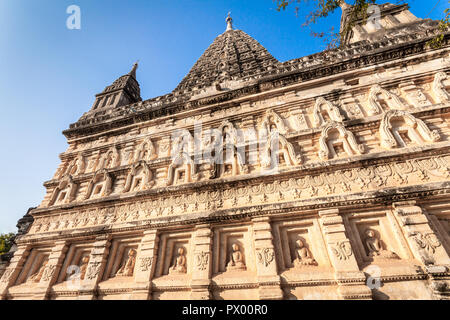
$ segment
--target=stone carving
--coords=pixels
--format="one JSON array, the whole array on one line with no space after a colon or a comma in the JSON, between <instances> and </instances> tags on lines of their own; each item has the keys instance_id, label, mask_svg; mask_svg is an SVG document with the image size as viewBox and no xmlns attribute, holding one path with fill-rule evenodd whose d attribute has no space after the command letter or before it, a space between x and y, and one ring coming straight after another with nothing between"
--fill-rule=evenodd
<instances>
[{"instance_id":1,"label":"stone carving","mask_svg":"<svg viewBox=\"0 0 450 320\"><path fill-rule=\"evenodd\" d=\"M43 281L50 281L53 277L55 273L57 266L55 265L50 265L45 268L45 269L41 279Z\"/></svg>"},{"instance_id":2,"label":"stone carving","mask_svg":"<svg viewBox=\"0 0 450 320\"><path fill-rule=\"evenodd\" d=\"M85 256L81 259L80 266L80 280L84 280L86 275L87 269L89 264L90 258L89 256Z\"/></svg>"},{"instance_id":3,"label":"stone carving","mask_svg":"<svg viewBox=\"0 0 450 320\"><path fill-rule=\"evenodd\" d=\"M328 122L340 122L344 121L344 117L342 116L340 111L338 107L333 104L322 97L319 97L316 101L313 112L313 117L316 127L320 127Z\"/></svg>"},{"instance_id":4,"label":"stone carving","mask_svg":"<svg viewBox=\"0 0 450 320\"><path fill-rule=\"evenodd\" d=\"M257 256L259 263L265 266L266 267L270 265L274 260L275 256L275 253L273 249L271 248L265 248L257 250Z\"/></svg>"},{"instance_id":5,"label":"stone carving","mask_svg":"<svg viewBox=\"0 0 450 320\"><path fill-rule=\"evenodd\" d=\"M153 262L153 257L141 257L139 267L140 265L140 271L145 272L151 270Z\"/></svg>"},{"instance_id":6,"label":"stone carving","mask_svg":"<svg viewBox=\"0 0 450 320\"><path fill-rule=\"evenodd\" d=\"M260 127L260 131L265 131L268 136L273 129L274 128L276 128L279 133L284 135L288 133L290 131L289 130L284 121L274 110L271 109L266 112L266 114L262 120L261 123Z\"/></svg>"},{"instance_id":7,"label":"stone carving","mask_svg":"<svg viewBox=\"0 0 450 320\"><path fill-rule=\"evenodd\" d=\"M314 258L310 250L307 248L302 240L297 240L296 243L295 254L295 258L293 262L295 267L299 268L303 266L317 266L318 264Z\"/></svg>"},{"instance_id":8,"label":"stone carving","mask_svg":"<svg viewBox=\"0 0 450 320\"><path fill-rule=\"evenodd\" d=\"M380 95L384 101L390 109L399 110L405 110L406 108L404 104L399 97L395 94L383 89L379 84L375 84L370 90L368 99L369 109L372 115L378 114L384 112L380 102Z\"/></svg>"},{"instance_id":9,"label":"stone carving","mask_svg":"<svg viewBox=\"0 0 450 320\"><path fill-rule=\"evenodd\" d=\"M85 162L84 157L81 152L78 155L69 166L66 172L66 174L74 176L76 176L84 173L85 169Z\"/></svg>"},{"instance_id":10,"label":"stone carving","mask_svg":"<svg viewBox=\"0 0 450 320\"><path fill-rule=\"evenodd\" d=\"M112 193L113 177L106 169L102 169L96 173L88 185L84 199L87 200L93 197L104 197L108 196Z\"/></svg>"},{"instance_id":11,"label":"stone carving","mask_svg":"<svg viewBox=\"0 0 450 320\"><path fill-rule=\"evenodd\" d=\"M264 202L273 202L282 191L286 200L293 199L307 199L314 196L318 196L319 192L327 192L329 184L335 193L367 190L378 190L380 186L393 187L400 185L406 186L408 183L428 178L422 181L441 181L448 179L448 164L450 157L433 157L425 159L417 160L413 159L402 162L385 164L356 169L340 170L333 173L307 176L303 178L293 179L277 184L272 183L268 184L264 183L237 189L228 189L218 192L215 197L222 199L224 206L235 206L246 202L249 196L253 199L257 198ZM207 209L205 205L212 195L201 192L192 191L185 196L183 201L175 202L175 198L169 197L164 197L145 202L149 209L146 209L147 214L136 217L130 214L125 220L129 222L169 215L168 208L173 207L175 214L184 214L187 206L193 212L199 212ZM74 229L81 224L80 212L76 210L69 212L62 216L58 215L42 217L37 217L31 228L30 233L40 233L59 230ZM99 210L97 219L88 221L89 226L119 223L124 220L119 220L119 207L104 207Z\"/></svg>"},{"instance_id":12,"label":"stone carving","mask_svg":"<svg viewBox=\"0 0 450 320\"><path fill-rule=\"evenodd\" d=\"M209 262L209 253L207 252L200 252L195 254L195 264L198 269L199 270L203 271L206 270Z\"/></svg>"},{"instance_id":13,"label":"stone carving","mask_svg":"<svg viewBox=\"0 0 450 320\"><path fill-rule=\"evenodd\" d=\"M110 169L114 168L119 167L121 162L120 155L120 154L116 146L114 146L109 149L106 154L102 157L101 164L100 168L105 169Z\"/></svg>"},{"instance_id":14,"label":"stone carving","mask_svg":"<svg viewBox=\"0 0 450 320\"><path fill-rule=\"evenodd\" d=\"M358 144L355 137L352 132L346 129L342 123L335 122L331 122L326 125L322 130L321 136L319 142L320 146L319 155L320 159L327 160L331 158L337 154L333 146L340 143L348 156L352 156L356 154L360 155L364 153L365 149L362 144ZM332 138L330 134L337 133L338 135Z\"/></svg>"},{"instance_id":15,"label":"stone carving","mask_svg":"<svg viewBox=\"0 0 450 320\"><path fill-rule=\"evenodd\" d=\"M92 280L98 277L99 273L100 273L101 263L99 262L91 262L88 267L87 274L87 279Z\"/></svg>"},{"instance_id":16,"label":"stone carving","mask_svg":"<svg viewBox=\"0 0 450 320\"><path fill-rule=\"evenodd\" d=\"M343 242L338 242L331 246L332 251L336 257L340 260L348 260L353 254L351 246L349 242L347 241Z\"/></svg>"},{"instance_id":17,"label":"stone carving","mask_svg":"<svg viewBox=\"0 0 450 320\"><path fill-rule=\"evenodd\" d=\"M242 252L241 251L240 246L236 243L235 243L231 246L232 250L232 251L230 255L229 261L227 265L227 271L242 270L246 270L246 266L244 260L244 256Z\"/></svg>"},{"instance_id":18,"label":"stone carving","mask_svg":"<svg viewBox=\"0 0 450 320\"><path fill-rule=\"evenodd\" d=\"M183 274L187 273L187 260L184 248L180 247L177 251L178 255L179 256L175 257L174 262L169 271L169 274Z\"/></svg>"},{"instance_id":19,"label":"stone carving","mask_svg":"<svg viewBox=\"0 0 450 320\"><path fill-rule=\"evenodd\" d=\"M78 187L78 186L73 180L72 176L69 175L61 181L59 185L55 188L52 194L50 199L49 206L51 206L55 204L60 204L69 203L75 200Z\"/></svg>"},{"instance_id":20,"label":"stone carving","mask_svg":"<svg viewBox=\"0 0 450 320\"><path fill-rule=\"evenodd\" d=\"M97 152L93 154L91 160L90 158L87 170L89 172L95 172L99 167L101 160L101 154L98 152Z\"/></svg>"},{"instance_id":21,"label":"stone carving","mask_svg":"<svg viewBox=\"0 0 450 320\"><path fill-rule=\"evenodd\" d=\"M39 268L34 274L30 275L26 281L28 283L39 283L41 280L47 267L48 261L49 263L48 259L45 259Z\"/></svg>"},{"instance_id":22,"label":"stone carving","mask_svg":"<svg viewBox=\"0 0 450 320\"><path fill-rule=\"evenodd\" d=\"M420 248L426 250L427 253L431 255L435 253L436 249L442 245L438 238L437 239L436 235L430 233L425 235L420 232L415 232L411 235Z\"/></svg>"},{"instance_id":23,"label":"stone carving","mask_svg":"<svg viewBox=\"0 0 450 320\"><path fill-rule=\"evenodd\" d=\"M219 128L221 136L216 139L215 148L220 151L214 156L214 168L213 172L210 176L210 178L215 178L223 176L227 174L234 176L248 173L248 167L245 163L245 150L239 150L237 145L238 141L237 131L231 122L227 121L224 121ZM231 171L226 169L231 168Z\"/></svg>"},{"instance_id":24,"label":"stone carving","mask_svg":"<svg viewBox=\"0 0 450 320\"><path fill-rule=\"evenodd\" d=\"M262 160L262 165L267 168L269 167L271 168L279 163L279 156L282 156L287 165L292 166L298 165L302 163L301 156L297 156L293 146L283 135L278 132L276 126L272 125L268 140L265 146L263 155Z\"/></svg>"},{"instance_id":25,"label":"stone carving","mask_svg":"<svg viewBox=\"0 0 450 320\"><path fill-rule=\"evenodd\" d=\"M137 150L134 162L145 161L152 161L156 159L157 159L158 155L157 156L156 150L152 141L150 138L145 139L143 142Z\"/></svg>"},{"instance_id":26,"label":"stone carving","mask_svg":"<svg viewBox=\"0 0 450 320\"><path fill-rule=\"evenodd\" d=\"M14 269L7 269L4 273L1 278L1 282L4 283L8 283L14 271Z\"/></svg>"},{"instance_id":27,"label":"stone carving","mask_svg":"<svg viewBox=\"0 0 450 320\"><path fill-rule=\"evenodd\" d=\"M407 145L400 133L404 132L410 140L420 145L424 142L436 142L440 140L440 134L435 130L431 131L425 123L421 119L417 119L409 113L404 111L394 110L385 113L381 122L380 128L381 146L387 149L391 149L397 147ZM400 124L404 124L405 127L397 125L394 127L393 121L401 121Z\"/></svg>"},{"instance_id":28,"label":"stone carving","mask_svg":"<svg viewBox=\"0 0 450 320\"><path fill-rule=\"evenodd\" d=\"M447 80L447 74L443 72L438 72L435 76L435 77L432 88L437 103L447 103L450 99L450 95L446 89L446 87L444 83L445 80Z\"/></svg>"},{"instance_id":29,"label":"stone carving","mask_svg":"<svg viewBox=\"0 0 450 320\"><path fill-rule=\"evenodd\" d=\"M153 175L151 170L146 162L142 160L134 164L131 169L126 179L123 191L123 193L146 190L151 188L155 185L155 181L153 181Z\"/></svg>"},{"instance_id":30,"label":"stone carving","mask_svg":"<svg viewBox=\"0 0 450 320\"><path fill-rule=\"evenodd\" d=\"M183 150L184 148L182 147L178 149L178 154L174 158L168 169L168 175L166 184L169 186L178 183L178 182L183 183L187 183L192 182L198 180L199 176L196 172L196 167L191 157L188 153Z\"/></svg>"},{"instance_id":31,"label":"stone carving","mask_svg":"<svg viewBox=\"0 0 450 320\"><path fill-rule=\"evenodd\" d=\"M128 256L125 262L121 267L116 273L115 276L118 277L132 277L133 275L136 261L136 257L137 253L135 249L130 249L128 252Z\"/></svg>"},{"instance_id":32,"label":"stone carving","mask_svg":"<svg viewBox=\"0 0 450 320\"><path fill-rule=\"evenodd\" d=\"M370 229L368 229L365 233L365 241L366 247L368 251L368 256L373 258L392 259L399 259L398 255L393 252L384 249L382 244L375 231Z\"/></svg>"}]
</instances>

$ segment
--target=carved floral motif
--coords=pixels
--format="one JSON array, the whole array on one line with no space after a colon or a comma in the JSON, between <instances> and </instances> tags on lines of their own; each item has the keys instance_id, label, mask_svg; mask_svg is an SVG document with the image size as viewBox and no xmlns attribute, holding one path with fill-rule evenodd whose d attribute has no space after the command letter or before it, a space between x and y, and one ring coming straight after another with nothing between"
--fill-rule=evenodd
<instances>
[{"instance_id":1,"label":"carved floral motif","mask_svg":"<svg viewBox=\"0 0 450 320\"><path fill-rule=\"evenodd\" d=\"M271 248L262 248L264 249L259 249L257 250L257 254L258 262L266 267L270 265L274 260L275 254L273 249Z\"/></svg>"}]
</instances>

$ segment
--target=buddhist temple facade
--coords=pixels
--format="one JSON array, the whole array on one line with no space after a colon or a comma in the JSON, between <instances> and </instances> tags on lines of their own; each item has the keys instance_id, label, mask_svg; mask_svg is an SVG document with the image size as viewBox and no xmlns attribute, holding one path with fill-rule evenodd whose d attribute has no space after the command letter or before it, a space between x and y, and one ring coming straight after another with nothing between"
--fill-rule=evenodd
<instances>
[{"instance_id":1,"label":"buddhist temple facade","mask_svg":"<svg viewBox=\"0 0 450 320\"><path fill-rule=\"evenodd\" d=\"M143 101L136 76L138 64L95 97L93 107L64 132L68 145L54 176L44 184L47 192L41 204L24 218L13 254L0 278L0 298L5 299L140 299L144 300L205 299L449 299L450 293L450 39L446 32L441 48L432 48L428 42L439 33L438 22L415 17L406 5L380 5L380 29L369 22L357 22L340 47L286 62L280 62L252 37L233 27L231 17L227 18L226 31L218 36L174 91L169 94ZM344 25L351 8L344 5L342 19Z\"/></svg>"}]
</instances>

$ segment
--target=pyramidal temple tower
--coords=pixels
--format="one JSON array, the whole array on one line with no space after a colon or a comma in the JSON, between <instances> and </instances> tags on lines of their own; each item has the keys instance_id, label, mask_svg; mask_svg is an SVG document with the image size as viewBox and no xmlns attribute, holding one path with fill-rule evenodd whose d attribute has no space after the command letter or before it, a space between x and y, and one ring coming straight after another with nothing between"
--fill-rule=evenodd
<instances>
[{"instance_id":1,"label":"pyramidal temple tower","mask_svg":"<svg viewBox=\"0 0 450 320\"><path fill-rule=\"evenodd\" d=\"M1 299L448 299L450 292L450 96L450 35L445 33L442 48L432 48L427 43L439 33L438 22L415 17L406 6L387 3L376 8L378 19L358 22L349 30L339 48L284 62L278 61L257 41L243 31L234 29L230 15L226 21L226 30L216 38L172 93L143 101L136 76L138 64L95 97L93 107L64 132L68 145L54 176L44 184L47 192L41 204L19 222L20 231L14 248L1 264L0 295ZM351 13L352 6L343 4L342 29Z\"/></svg>"}]
</instances>

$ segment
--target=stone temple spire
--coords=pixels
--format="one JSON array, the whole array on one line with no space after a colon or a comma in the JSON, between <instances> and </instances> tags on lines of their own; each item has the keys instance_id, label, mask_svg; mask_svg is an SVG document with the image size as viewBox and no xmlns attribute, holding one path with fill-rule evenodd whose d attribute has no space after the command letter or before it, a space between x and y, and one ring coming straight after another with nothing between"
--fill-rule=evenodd
<instances>
[{"instance_id":1,"label":"stone temple spire","mask_svg":"<svg viewBox=\"0 0 450 320\"><path fill-rule=\"evenodd\" d=\"M135 62L132 69L129 73L129 75L134 76L132 77L136 78L136 72L138 68L139 60Z\"/></svg>"},{"instance_id":2,"label":"stone temple spire","mask_svg":"<svg viewBox=\"0 0 450 320\"><path fill-rule=\"evenodd\" d=\"M232 26L233 19L231 17L231 11L230 13L229 11L228 16L226 20L227 24L227 28L226 31L232 31L233 29L233 24Z\"/></svg>"}]
</instances>

